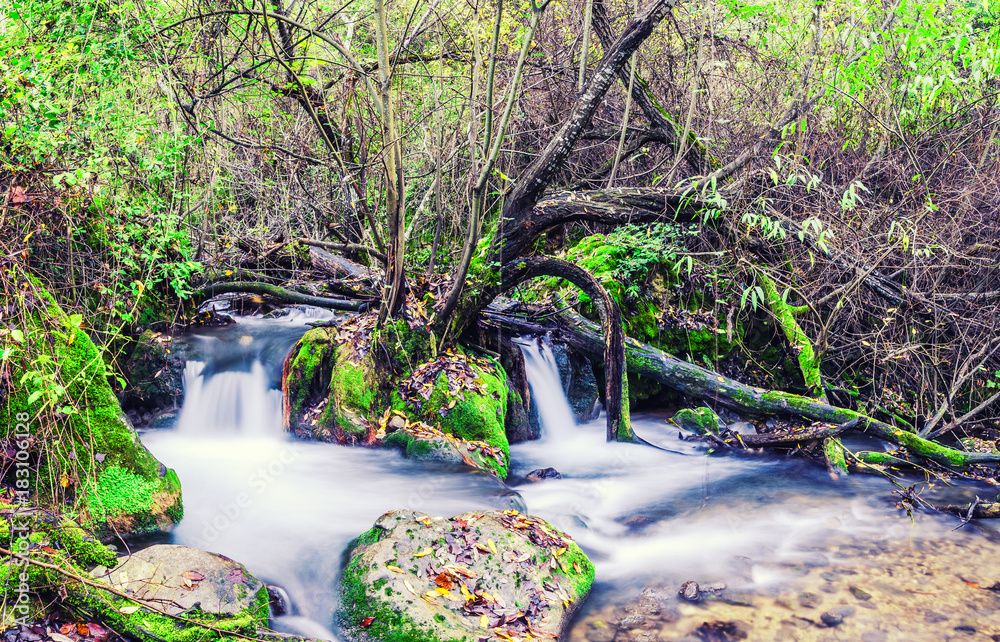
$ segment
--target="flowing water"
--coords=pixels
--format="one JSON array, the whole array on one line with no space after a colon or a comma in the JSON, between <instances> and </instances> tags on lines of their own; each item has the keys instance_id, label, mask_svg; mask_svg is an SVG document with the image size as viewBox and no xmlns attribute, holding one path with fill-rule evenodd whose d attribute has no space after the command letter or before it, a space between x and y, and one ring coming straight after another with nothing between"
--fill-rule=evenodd
<instances>
[{"instance_id":1,"label":"flowing water","mask_svg":"<svg viewBox=\"0 0 1000 642\"><path fill-rule=\"evenodd\" d=\"M796 457L712 455L702 443L682 441L660 415L633 415L634 430L657 447L605 443L603 419L577 426L564 396L551 350L542 342L521 340L533 397L538 403L544 438L511 447L513 481L536 468L555 467L563 477L508 488L485 474L406 461L398 453L288 440L282 433L279 385L282 359L314 317L295 313L279 320L242 319L236 326L206 330L192 337L183 408L174 429L145 433L142 439L160 460L177 470L184 487L185 517L172 536L175 542L225 554L244 563L257 577L285 588L295 609L292 615L274 620L277 629L329 639L338 570L345 545L387 510L407 508L448 517L471 509L519 507L559 525L579 542L597 566L597 585L568 637L588 641L694 639L811 639L878 640L1000 639L1000 598L991 585L1000 581L994 533L971 526L953 532L957 520L916 511L912 518L896 507L896 487L880 477L856 476L835 483L817 465ZM959 503L996 490L936 485L923 497ZM677 588L689 579L712 588L695 604L678 598Z\"/></svg>"}]
</instances>

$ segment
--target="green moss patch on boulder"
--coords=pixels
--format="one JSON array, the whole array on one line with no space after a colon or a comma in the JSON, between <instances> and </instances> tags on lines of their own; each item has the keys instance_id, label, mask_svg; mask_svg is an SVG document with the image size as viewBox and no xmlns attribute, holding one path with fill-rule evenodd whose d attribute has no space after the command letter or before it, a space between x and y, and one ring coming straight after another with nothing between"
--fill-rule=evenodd
<instances>
[{"instance_id":1,"label":"green moss patch on boulder","mask_svg":"<svg viewBox=\"0 0 1000 642\"><path fill-rule=\"evenodd\" d=\"M0 558L0 593L3 597L0 624L0 629L13 625L15 619L21 620L44 616L52 597L67 580L63 574L31 563L40 562L64 569L72 574L85 574L91 568L115 563L117 556L115 549L101 543L90 533L66 516L40 509L0 505L0 539L4 547L20 554L20 559ZM18 605L17 600L23 588L29 602Z\"/></svg>"},{"instance_id":2,"label":"green moss patch on boulder","mask_svg":"<svg viewBox=\"0 0 1000 642\"><path fill-rule=\"evenodd\" d=\"M339 326L315 328L306 333L286 357L282 381L286 430L303 439L352 444L372 441L372 419L380 415L379 392L382 386L376 371L371 348L371 334L375 318L370 315L363 315Z\"/></svg>"},{"instance_id":3,"label":"green moss patch on boulder","mask_svg":"<svg viewBox=\"0 0 1000 642\"><path fill-rule=\"evenodd\" d=\"M418 367L399 385L396 406L401 401L403 408L408 415L463 440L484 442L503 451L505 462L509 462L509 448L505 428L508 392L505 372L499 365L491 360L468 355L461 348L449 351Z\"/></svg>"},{"instance_id":4,"label":"green moss patch on boulder","mask_svg":"<svg viewBox=\"0 0 1000 642\"><path fill-rule=\"evenodd\" d=\"M683 429L700 435L715 434L719 434L721 421L718 416L711 408L705 407L701 407L695 409L687 408L679 410L672 418L673 423Z\"/></svg>"},{"instance_id":5,"label":"green moss patch on boulder","mask_svg":"<svg viewBox=\"0 0 1000 642\"><path fill-rule=\"evenodd\" d=\"M349 546L340 583L341 606L336 623L349 640L379 642L415 642L472 641L507 637L546 639L562 635L572 616L589 593L594 579L594 566L569 536L540 519L512 511L475 511L447 519L431 517L411 510L388 512Z\"/></svg>"},{"instance_id":6,"label":"green moss patch on boulder","mask_svg":"<svg viewBox=\"0 0 1000 642\"><path fill-rule=\"evenodd\" d=\"M502 480L506 478L508 471L508 458L501 448L490 445L483 441L463 440L421 422L406 421L404 426L386 435L383 444L399 448L407 458L418 460L467 465L490 473ZM386 427L383 419L382 428Z\"/></svg>"},{"instance_id":7,"label":"green moss patch on boulder","mask_svg":"<svg viewBox=\"0 0 1000 642\"><path fill-rule=\"evenodd\" d=\"M69 317L37 282L31 282L22 293L27 322L23 331L24 341L12 346L9 362L13 365L11 380L22 383L10 390L5 403L0 404L0 418L6 439L14 439L21 425L26 427L32 460L37 465L30 490L32 500L40 505L47 503L70 504L79 522L104 538L170 530L182 516L181 489L177 475L160 463L141 443L136 432L124 414L108 381L109 374L101 351L81 328L80 316Z\"/></svg>"},{"instance_id":8,"label":"green moss patch on boulder","mask_svg":"<svg viewBox=\"0 0 1000 642\"><path fill-rule=\"evenodd\" d=\"M94 579L130 596L126 599L95 587L79 583L72 584L66 601L73 609L94 614L118 633L140 639L157 639L173 642L220 639L228 632L252 636L258 628L267 626L269 609L266 587L237 562L221 555L177 545L155 545L119 559L114 568L98 567L91 573Z\"/></svg>"}]
</instances>

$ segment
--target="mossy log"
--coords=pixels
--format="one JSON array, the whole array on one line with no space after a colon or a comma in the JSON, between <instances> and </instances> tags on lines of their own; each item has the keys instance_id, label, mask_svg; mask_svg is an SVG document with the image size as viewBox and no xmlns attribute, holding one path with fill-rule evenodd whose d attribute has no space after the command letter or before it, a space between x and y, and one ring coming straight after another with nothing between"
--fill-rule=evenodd
<instances>
[{"instance_id":1,"label":"mossy log","mask_svg":"<svg viewBox=\"0 0 1000 642\"><path fill-rule=\"evenodd\" d=\"M778 415L793 416L814 421L842 424L858 419L855 429L904 448L912 454L950 467L963 468L971 465L1000 462L1000 453L963 452L920 437L914 433L900 429L857 412L796 394L753 387L701 367L673 357L650 346L628 339L626 343L626 363L629 371L653 379L686 395L714 403L738 412L753 415ZM565 338L571 345L594 358L602 358L604 343L600 328L595 324L574 313L564 313L563 318L568 330Z\"/></svg>"},{"instance_id":2,"label":"mossy log","mask_svg":"<svg viewBox=\"0 0 1000 642\"><path fill-rule=\"evenodd\" d=\"M936 507L941 511L955 514L963 518L975 518L979 519L984 518L1000 518L1000 502L978 502L974 504L958 505L949 505Z\"/></svg>"},{"instance_id":3,"label":"mossy log","mask_svg":"<svg viewBox=\"0 0 1000 642\"><path fill-rule=\"evenodd\" d=\"M366 301L321 297L305 294L263 282L221 282L208 285L198 290L191 297L197 305L212 297L227 293L241 292L271 296L285 303L309 305L331 309L351 311L361 311L370 307L371 303Z\"/></svg>"},{"instance_id":4,"label":"mossy log","mask_svg":"<svg viewBox=\"0 0 1000 642\"><path fill-rule=\"evenodd\" d=\"M819 365L820 360L816 353L811 341L796 321L792 306L787 304L778 291L775 282L763 272L757 271L757 279L764 292L769 307L774 315L776 322L796 354L799 366L806 388L811 395L819 396L824 395Z\"/></svg>"}]
</instances>

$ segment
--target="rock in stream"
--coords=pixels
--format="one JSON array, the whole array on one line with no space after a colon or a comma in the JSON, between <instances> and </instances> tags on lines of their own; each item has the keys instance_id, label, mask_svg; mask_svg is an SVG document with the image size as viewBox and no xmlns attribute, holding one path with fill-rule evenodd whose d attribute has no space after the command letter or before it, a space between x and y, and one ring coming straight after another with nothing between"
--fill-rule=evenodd
<instances>
[{"instance_id":1,"label":"rock in stream","mask_svg":"<svg viewBox=\"0 0 1000 642\"><path fill-rule=\"evenodd\" d=\"M594 566L570 537L543 520L513 511L476 511L446 519L407 510L388 512L378 519L373 528L354 540L348 550L340 587L342 604L338 617L341 630L350 640L428 642L505 637L548 639L561 635L589 591L594 577Z\"/></svg>"}]
</instances>

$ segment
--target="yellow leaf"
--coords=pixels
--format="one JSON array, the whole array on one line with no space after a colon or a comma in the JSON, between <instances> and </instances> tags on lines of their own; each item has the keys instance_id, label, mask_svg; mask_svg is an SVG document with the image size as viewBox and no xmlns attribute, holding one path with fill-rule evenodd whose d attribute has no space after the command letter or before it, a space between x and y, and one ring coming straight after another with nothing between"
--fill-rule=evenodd
<instances>
[{"instance_id":1,"label":"yellow leaf","mask_svg":"<svg viewBox=\"0 0 1000 642\"><path fill-rule=\"evenodd\" d=\"M420 558L428 555L432 553L432 549L428 547L429 548L426 548L422 551L413 555L416 558Z\"/></svg>"},{"instance_id":2,"label":"yellow leaf","mask_svg":"<svg viewBox=\"0 0 1000 642\"><path fill-rule=\"evenodd\" d=\"M404 572L402 569L396 566L387 564L386 567L390 570L394 572L399 574L403 574Z\"/></svg>"},{"instance_id":3,"label":"yellow leaf","mask_svg":"<svg viewBox=\"0 0 1000 642\"><path fill-rule=\"evenodd\" d=\"M498 554L498 552L495 544L493 540L492 539L488 539L487 543L489 547L493 554Z\"/></svg>"},{"instance_id":4,"label":"yellow leaf","mask_svg":"<svg viewBox=\"0 0 1000 642\"><path fill-rule=\"evenodd\" d=\"M555 555L558 556L562 555L567 551L566 547L562 547L557 550L556 549Z\"/></svg>"},{"instance_id":5,"label":"yellow leaf","mask_svg":"<svg viewBox=\"0 0 1000 642\"><path fill-rule=\"evenodd\" d=\"M489 627L489 619L486 614L482 614L480 618L480 627L485 629Z\"/></svg>"},{"instance_id":6,"label":"yellow leaf","mask_svg":"<svg viewBox=\"0 0 1000 642\"><path fill-rule=\"evenodd\" d=\"M69 475L64 471L60 476L60 486L63 488L67 488L70 484L70 480Z\"/></svg>"},{"instance_id":7,"label":"yellow leaf","mask_svg":"<svg viewBox=\"0 0 1000 642\"><path fill-rule=\"evenodd\" d=\"M416 596L417 594L415 590L412 586L407 580L403 580L403 583L405 587L412 595Z\"/></svg>"}]
</instances>

